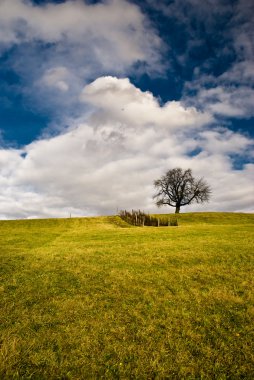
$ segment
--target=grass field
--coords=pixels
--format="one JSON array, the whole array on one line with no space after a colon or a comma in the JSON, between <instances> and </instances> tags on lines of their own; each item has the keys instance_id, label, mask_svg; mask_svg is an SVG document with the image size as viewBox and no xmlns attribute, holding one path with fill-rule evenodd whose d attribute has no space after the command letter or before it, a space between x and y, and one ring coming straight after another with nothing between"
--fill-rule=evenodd
<instances>
[{"instance_id":1,"label":"grass field","mask_svg":"<svg viewBox=\"0 0 254 380\"><path fill-rule=\"evenodd\" d=\"M117 217L6 221L0 221L0 268L1 272L0 295L0 379L208 379L254 379L254 214L198 213L194 214L179 214L179 227L130 227Z\"/></svg>"}]
</instances>

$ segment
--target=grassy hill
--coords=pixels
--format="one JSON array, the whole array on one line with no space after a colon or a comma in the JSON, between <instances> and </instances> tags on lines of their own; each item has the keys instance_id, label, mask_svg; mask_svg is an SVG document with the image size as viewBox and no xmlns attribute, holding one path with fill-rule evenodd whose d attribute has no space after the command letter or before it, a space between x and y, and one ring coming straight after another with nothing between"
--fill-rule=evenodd
<instances>
[{"instance_id":1,"label":"grassy hill","mask_svg":"<svg viewBox=\"0 0 254 380\"><path fill-rule=\"evenodd\" d=\"M6 221L0 221L0 269L1 273L0 294L0 379L221 379L254 379L254 339L253 328L254 306L254 214L213 213L179 214L179 227L131 227L117 217Z\"/></svg>"}]
</instances>

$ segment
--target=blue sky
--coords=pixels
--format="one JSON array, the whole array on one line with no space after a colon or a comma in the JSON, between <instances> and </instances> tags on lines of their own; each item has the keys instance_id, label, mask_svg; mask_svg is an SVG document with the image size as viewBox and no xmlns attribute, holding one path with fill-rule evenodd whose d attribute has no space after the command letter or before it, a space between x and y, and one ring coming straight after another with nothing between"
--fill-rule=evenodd
<instances>
[{"instance_id":1,"label":"blue sky","mask_svg":"<svg viewBox=\"0 0 254 380\"><path fill-rule=\"evenodd\" d=\"M217 0L202 2L195 0L156 1L152 0L62 1L0 0L0 179L2 187L0 202L0 217L4 219L82 215L112 214L119 208L141 208L152 212L157 211L152 201L153 181L173 166L192 167L195 176L204 177L212 185L213 195L210 204L187 206L186 211L214 210L253 212L254 190L253 138L254 110L254 3L248 0ZM174 211L166 208L162 212Z\"/></svg>"}]
</instances>

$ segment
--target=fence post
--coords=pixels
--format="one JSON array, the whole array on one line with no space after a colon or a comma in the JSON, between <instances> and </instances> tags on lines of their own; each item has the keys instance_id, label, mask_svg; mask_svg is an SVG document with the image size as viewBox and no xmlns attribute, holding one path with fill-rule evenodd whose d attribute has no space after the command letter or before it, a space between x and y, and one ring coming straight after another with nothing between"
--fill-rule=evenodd
<instances>
[{"instance_id":1,"label":"fence post","mask_svg":"<svg viewBox=\"0 0 254 380\"><path fill-rule=\"evenodd\" d=\"M158 223L158 228L160 225L160 219L159 218L157 219Z\"/></svg>"}]
</instances>

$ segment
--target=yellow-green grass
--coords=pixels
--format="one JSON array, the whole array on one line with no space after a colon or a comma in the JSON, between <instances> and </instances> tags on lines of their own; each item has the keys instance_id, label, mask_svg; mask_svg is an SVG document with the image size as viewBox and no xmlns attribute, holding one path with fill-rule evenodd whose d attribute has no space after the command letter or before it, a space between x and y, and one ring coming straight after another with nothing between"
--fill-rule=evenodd
<instances>
[{"instance_id":1,"label":"yellow-green grass","mask_svg":"<svg viewBox=\"0 0 254 380\"><path fill-rule=\"evenodd\" d=\"M117 217L8 221L0 221L1 272L0 297L0 379L217 379L254 379L254 298L253 291L254 243L254 215L248 214L213 213L179 214L179 227L137 227L129 226Z\"/></svg>"}]
</instances>

